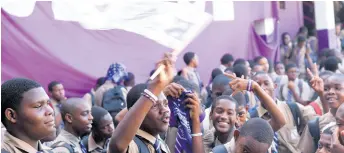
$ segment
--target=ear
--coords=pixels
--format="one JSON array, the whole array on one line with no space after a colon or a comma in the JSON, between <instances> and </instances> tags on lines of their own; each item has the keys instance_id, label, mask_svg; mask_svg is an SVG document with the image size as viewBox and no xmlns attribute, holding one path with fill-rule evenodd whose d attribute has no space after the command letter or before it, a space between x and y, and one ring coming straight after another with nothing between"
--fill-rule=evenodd
<instances>
[{"instance_id":1,"label":"ear","mask_svg":"<svg viewBox=\"0 0 344 153\"><path fill-rule=\"evenodd\" d=\"M16 111L10 108L7 108L5 111L5 115L8 121L12 123L16 123L17 121L17 115Z\"/></svg>"},{"instance_id":2,"label":"ear","mask_svg":"<svg viewBox=\"0 0 344 153\"><path fill-rule=\"evenodd\" d=\"M236 142L240 134L240 131L236 129L234 132L234 138Z\"/></svg>"},{"instance_id":3,"label":"ear","mask_svg":"<svg viewBox=\"0 0 344 153\"><path fill-rule=\"evenodd\" d=\"M73 119L72 115L68 113L64 116L66 121L71 124Z\"/></svg>"}]
</instances>

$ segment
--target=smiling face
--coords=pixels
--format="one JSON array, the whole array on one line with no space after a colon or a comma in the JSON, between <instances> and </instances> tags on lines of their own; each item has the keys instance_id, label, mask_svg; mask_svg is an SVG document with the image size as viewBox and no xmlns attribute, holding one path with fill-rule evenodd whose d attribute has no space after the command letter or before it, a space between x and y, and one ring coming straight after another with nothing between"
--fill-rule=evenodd
<instances>
[{"instance_id":1,"label":"smiling face","mask_svg":"<svg viewBox=\"0 0 344 153\"><path fill-rule=\"evenodd\" d=\"M213 106L213 108L210 114L211 119L213 120L213 124L217 132L222 133L227 133L235 126L236 118L236 104L229 100L225 99L220 99L215 103L216 105L217 106Z\"/></svg>"},{"instance_id":2,"label":"smiling face","mask_svg":"<svg viewBox=\"0 0 344 153\"><path fill-rule=\"evenodd\" d=\"M113 134L114 128L113 120L110 114L109 113L107 114L100 119L99 124L96 130L94 130L95 135L99 136L99 137L107 139L107 138L111 138L112 134Z\"/></svg>"},{"instance_id":3,"label":"smiling face","mask_svg":"<svg viewBox=\"0 0 344 153\"><path fill-rule=\"evenodd\" d=\"M252 79L259 84L266 93L272 97L273 97L275 87L276 87L272 80L268 74L259 74L257 75Z\"/></svg>"},{"instance_id":4,"label":"smiling face","mask_svg":"<svg viewBox=\"0 0 344 153\"><path fill-rule=\"evenodd\" d=\"M285 73L285 66L281 63L277 64L275 67L275 71L277 75L284 75Z\"/></svg>"},{"instance_id":5,"label":"smiling face","mask_svg":"<svg viewBox=\"0 0 344 153\"><path fill-rule=\"evenodd\" d=\"M56 132L54 116L52 107L49 104L49 98L48 96L42 87L38 87L40 88L35 88L28 91L23 94L23 98L20 105L18 110L16 112L16 119L11 122L20 128L25 133L31 138L35 140L40 140Z\"/></svg>"},{"instance_id":6,"label":"smiling face","mask_svg":"<svg viewBox=\"0 0 344 153\"><path fill-rule=\"evenodd\" d=\"M160 133L165 132L168 130L170 118L170 110L168 106L168 102L165 96L161 95L158 98L158 102L153 106L152 107L146 116L141 126L145 131L153 135L156 135Z\"/></svg>"},{"instance_id":7,"label":"smiling face","mask_svg":"<svg viewBox=\"0 0 344 153\"><path fill-rule=\"evenodd\" d=\"M324 81L324 96L329 105L330 108L334 109L338 109L341 104L344 103L344 80L343 75L333 75Z\"/></svg>"}]
</instances>

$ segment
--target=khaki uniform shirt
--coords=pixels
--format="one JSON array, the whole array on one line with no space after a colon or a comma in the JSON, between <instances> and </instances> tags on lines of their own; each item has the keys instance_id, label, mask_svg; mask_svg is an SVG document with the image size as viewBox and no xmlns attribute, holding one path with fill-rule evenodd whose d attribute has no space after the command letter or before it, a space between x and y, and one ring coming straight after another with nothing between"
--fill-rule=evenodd
<instances>
[{"instance_id":1,"label":"khaki uniform shirt","mask_svg":"<svg viewBox=\"0 0 344 153\"><path fill-rule=\"evenodd\" d=\"M312 88L304 81L300 79L296 79L295 82L295 88L298 95L300 96L302 100L307 101L311 100L312 96L313 98L314 92ZM283 101L287 101L288 99L288 91L289 93L288 83L287 83L283 85L282 84L280 88L283 88L278 91L279 93L278 99ZM299 87L299 81L302 81L302 92L301 94L301 89ZM293 94L291 97L291 101L295 101Z\"/></svg>"},{"instance_id":2,"label":"khaki uniform shirt","mask_svg":"<svg viewBox=\"0 0 344 153\"><path fill-rule=\"evenodd\" d=\"M216 128L213 128L205 132L204 137L203 135L203 140L205 152L211 152L212 149L217 146L222 144L217 138L215 135L216 130L214 129ZM228 138L226 143L229 142L233 139L234 141L233 136L233 132Z\"/></svg>"},{"instance_id":3,"label":"khaki uniform shirt","mask_svg":"<svg viewBox=\"0 0 344 153\"><path fill-rule=\"evenodd\" d=\"M317 151L315 150L314 149L314 145L315 145L312 137L309 130L308 125L306 125L302 134L300 141L298 145L298 147L302 152L307 153L311 153ZM335 117L330 113L332 112L329 112L323 115L324 116L319 117L319 124L320 130L322 130L328 126L330 124L332 124L336 122Z\"/></svg>"},{"instance_id":4,"label":"khaki uniform shirt","mask_svg":"<svg viewBox=\"0 0 344 153\"><path fill-rule=\"evenodd\" d=\"M166 143L158 136L158 138L157 138L144 131L139 129L136 134L137 136L141 137L140 140L142 140L147 146L150 153L156 153L154 146L153 146L157 139L159 139L159 140L161 144L161 149L162 153L171 153ZM135 143L133 139L129 144L128 148L127 149L126 153L139 153L139 149L136 143ZM107 152L108 153L110 153L109 149Z\"/></svg>"},{"instance_id":5,"label":"khaki uniform shirt","mask_svg":"<svg viewBox=\"0 0 344 153\"><path fill-rule=\"evenodd\" d=\"M69 144L74 147L74 151L77 153L82 153L82 149L79 143L81 140L80 138L75 136L68 132L64 130L61 130L61 132L58 136L54 141L53 144L60 142L64 142L68 144ZM60 153L64 152L62 151L63 149L65 152L66 148L63 147L59 147L55 149L54 148L54 152L62 152ZM62 150L60 150L61 148Z\"/></svg>"},{"instance_id":6,"label":"khaki uniform shirt","mask_svg":"<svg viewBox=\"0 0 344 153\"><path fill-rule=\"evenodd\" d=\"M38 142L38 149L37 149L33 147L27 143L17 138L12 135L7 131L5 131L2 146L1 144L2 149L3 149L11 153L35 153L39 151L48 150L51 148L46 147L41 144L41 142Z\"/></svg>"}]
</instances>

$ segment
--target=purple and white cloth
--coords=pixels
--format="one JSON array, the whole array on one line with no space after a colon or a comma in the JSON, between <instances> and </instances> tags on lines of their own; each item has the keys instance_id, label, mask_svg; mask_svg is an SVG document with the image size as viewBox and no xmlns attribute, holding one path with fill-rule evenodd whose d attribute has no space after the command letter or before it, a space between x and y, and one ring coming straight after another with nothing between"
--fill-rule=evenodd
<instances>
[{"instance_id":1,"label":"purple and white cloth","mask_svg":"<svg viewBox=\"0 0 344 153\"><path fill-rule=\"evenodd\" d=\"M106 77L106 80L111 80L113 83L118 84L125 79L126 76L127 78L128 72L127 74L126 68L123 64L119 63L113 63L113 65L112 63L108 69Z\"/></svg>"}]
</instances>

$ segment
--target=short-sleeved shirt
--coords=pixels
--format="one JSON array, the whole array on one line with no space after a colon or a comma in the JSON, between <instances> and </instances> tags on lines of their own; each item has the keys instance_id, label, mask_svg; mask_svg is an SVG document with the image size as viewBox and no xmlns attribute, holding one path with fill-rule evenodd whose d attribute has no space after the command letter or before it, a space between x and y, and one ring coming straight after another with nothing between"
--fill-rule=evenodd
<instances>
[{"instance_id":1,"label":"short-sleeved shirt","mask_svg":"<svg viewBox=\"0 0 344 153\"><path fill-rule=\"evenodd\" d=\"M185 69L184 67L184 72L182 73L185 73L186 77L186 79L194 83L199 87L201 87L200 84L201 86L201 81L199 73L197 72L195 68L190 67L186 67Z\"/></svg>"},{"instance_id":2,"label":"short-sleeved shirt","mask_svg":"<svg viewBox=\"0 0 344 153\"><path fill-rule=\"evenodd\" d=\"M297 93L298 93L302 100L306 101L310 101L314 94L314 90L304 81L300 79L296 79L295 82L295 89ZM291 90L288 88L288 84L285 84L281 86L279 92L279 97L278 95L279 100L286 101L290 100L291 101L295 101L293 95L289 95L290 99L288 99L289 90Z\"/></svg>"},{"instance_id":3,"label":"short-sleeved shirt","mask_svg":"<svg viewBox=\"0 0 344 153\"><path fill-rule=\"evenodd\" d=\"M154 146L153 146L157 139L159 140L161 145L161 149L162 153L171 153L166 143L158 136L157 138L148 133L144 131L139 129L136 134L141 141L143 141L144 144L146 144L148 149L150 153L156 153ZM129 144L128 148L126 153L139 153L139 149L137 144L136 144L133 139ZM109 148L107 152L108 153L110 153Z\"/></svg>"},{"instance_id":4,"label":"short-sleeved shirt","mask_svg":"<svg viewBox=\"0 0 344 153\"><path fill-rule=\"evenodd\" d=\"M211 150L215 147L219 145L223 145L222 144L217 138L215 134L216 131L215 128L213 128L205 132L204 137L203 135L203 140L205 152L211 152ZM230 142L233 138L233 132L228 138L226 143L225 144L228 142Z\"/></svg>"},{"instance_id":5,"label":"short-sleeved shirt","mask_svg":"<svg viewBox=\"0 0 344 153\"><path fill-rule=\"evenodd\" d=\"M307 153L315 152L314 147L315 145L313 139L309 130L308 125L306 125L302 134L300 141L298 145L298 147L302 152ZM331 114L333 113L329 112L325 114L324 115L319 117L319 126L320 130L322 130L327 127L327 126L336 122L335 117Z\"/></svg>"},{"instance_id":6,"label":"short-sleeved shirt","mask_svg":"<svg viewBox=\"0 0 344 153\"><path fill-rule=\"evenodd\" d=\"M12 135L7 131L5 131L2 146L1 144L2 149L3 149L11 153L35 153L39 151L49 150L50 148L45 146L40 143L42 142L38 142L38 147L37 149L33 147L27 143L17 138Z\"/></svg>"},{"instance_id":7,"label":"short-sleeved shirt","mask_svg":"<svg viewBox=\"0 0 344 153\"><path fill-rule=\"evenodd\" d=\"M80 143L81 139L78 137L77 137L70 133L64 130L61 130L61 132L58 136L53 142L53 144L57 143L62 142L66 143L72 146L73 146L74 149L76 153L82 153L82 148L79 143ZM59 149L55 149L53 150L57 150ZM65 149L64 147L63 149Z\"/></svg>"}]
</instances>

